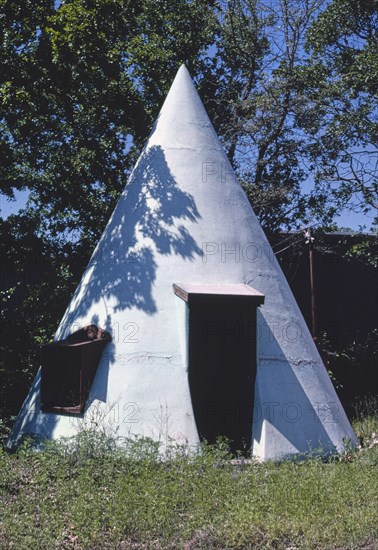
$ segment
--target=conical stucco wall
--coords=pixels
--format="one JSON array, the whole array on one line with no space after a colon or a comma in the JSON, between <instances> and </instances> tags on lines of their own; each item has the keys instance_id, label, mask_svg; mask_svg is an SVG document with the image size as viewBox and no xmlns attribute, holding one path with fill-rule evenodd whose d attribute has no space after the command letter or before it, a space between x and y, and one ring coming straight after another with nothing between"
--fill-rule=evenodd
<instances>
[{"instance_id":1,"label":"conical stucco wall","mask_svg":"<svg viewBox=\"0 0 378 550\"><path fill-rule=\"evenodd\" d=\"M11 438L14 443L21 433L30 432L53 438L73 434L83 422L87 425L98 420L98 416L121 436L136 434L194 444L199 441L192 408L188 380L186 304L172 292L172 283L247 283L265 295L265 303L258 312L258 362L253 429L253 453L263 458L278 458L321 446L328 451L342 449L344 437L356 440L285 278L242 189L235 176L186 69L183 65L176 77L151 134L56 334L57 340L91 321L113 332L113 341L105 351L92 388L84 419L80 421L68 416L40 413L39 408L39 381L38 376L20 414Z\"/></svg>"}]
</instances>

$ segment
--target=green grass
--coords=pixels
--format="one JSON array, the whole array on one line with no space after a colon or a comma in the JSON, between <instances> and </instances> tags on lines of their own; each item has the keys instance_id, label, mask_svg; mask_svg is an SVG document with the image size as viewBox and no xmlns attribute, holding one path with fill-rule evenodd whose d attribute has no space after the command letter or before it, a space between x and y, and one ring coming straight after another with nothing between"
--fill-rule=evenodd
<instances>
[{"instance_id":1,"label":"green grass","mask_svg":"<svg viewBox=\"0 0 378 550\"><path fill-rule=\"evenodd\" d=\"M377 495L378 445L369 447L372 433L378 433L378 417L376 413L368 416L362 414L353 426L365 445L362 450L346 452L344 456L327 462L317 459L292 462L253 464L231 461L224 443L215 448L205 446L201 453L189 457L179 448L172 452L169 460L160 460L156 444L143 440L128 444L127 450L115 450L107 437L83 431L73 442L49 443L38 453L25 444L14 456L0 450L0 549L87 549L166 548L192 550L203 548L345 549L378 547Z\"/></svg>"}]
</instances>

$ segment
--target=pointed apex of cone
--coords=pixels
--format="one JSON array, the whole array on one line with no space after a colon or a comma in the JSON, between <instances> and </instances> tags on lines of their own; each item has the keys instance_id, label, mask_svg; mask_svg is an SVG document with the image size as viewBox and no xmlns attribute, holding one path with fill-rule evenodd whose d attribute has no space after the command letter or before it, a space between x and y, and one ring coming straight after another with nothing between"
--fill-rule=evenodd
<instances>
[{"instance_id":1,"label":"pointed apex of cone","mask_svg":"<svg viewBox=\"0 0 378 550\"><path fill-rule=\"evenodd\" d=\"M174 79L173 82L177 79L184 79L184 78L189 80L192 81L191 75L190 74L187 68L185 63L182 63L178 70Z\"/></svg>"},{"instance_id":2,"label":"pointed apex of cone","mask_svg":"<svg viewBox=\"0 0 378 550\"><path fill-rule=\"evenodd\" d=\"M150 137L147 148L153 145L158 145L164 149L168 148L195 149L202 148L214 150L221 150L221 145L200 98L187 68L183 63L178 70L165 101L162 107Z\"/></svg>"},{"instance_id":3,"label":"pointed apex of cone","mask_svg":"<svg viewBox=\"0 0 378 550\"><path fill-rule=\"evenodd\" d=\"M183 72L190 76L190 74L187 68L185 63L182 63L177 72L176 75L180 73L181 72Z\"/></svg>"},{"instance_id":4,"label":"pointed apex of cone","mask_svg":"<svg viewBox=\"0 0 378 550\"><path fill-rule=\"evenodd\" d=\"M172 84L163 106L168 102L170 96L179 94L183 94L183 97L187 96L190 90L193 94L193 92L197 95L193 81L189 72L185 64L182 64L178 70Z\"/></svg>"}]
</instances>

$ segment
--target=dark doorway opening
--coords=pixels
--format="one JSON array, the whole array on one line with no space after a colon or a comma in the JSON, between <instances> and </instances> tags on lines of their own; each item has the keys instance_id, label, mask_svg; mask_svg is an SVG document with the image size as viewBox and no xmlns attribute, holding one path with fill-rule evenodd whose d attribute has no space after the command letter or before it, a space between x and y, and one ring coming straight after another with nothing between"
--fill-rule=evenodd
<instances>
[{"instance_id":1,"label":"dark doorway opening","mask_svg":"<svg viewBox=\"0 0 378 550\"><path fill-rule=\"evenodd\" d=\"M201 439L214 444L219 436L223 436L230 440L231 451L235 453L248 454L252 443L252 428L256 371L256 308L261 303L252 297L246 296L212 295L199 294L189 296L189 383L197 428Z\"/></svg>"},{"instance_id":2,"label":"dark doorway opening","mask_svg":"<svg viewBox=\"0 0 378 550\"><path fill-rule=\"evenodd\" d=\"M42 346L41 355L41 408L43 412L67 413L72 414L81 414L85 406L103 351L112 338L110 334L92 323L69 335L66 339L52 342Z\"/></svg>"}]
</instances>

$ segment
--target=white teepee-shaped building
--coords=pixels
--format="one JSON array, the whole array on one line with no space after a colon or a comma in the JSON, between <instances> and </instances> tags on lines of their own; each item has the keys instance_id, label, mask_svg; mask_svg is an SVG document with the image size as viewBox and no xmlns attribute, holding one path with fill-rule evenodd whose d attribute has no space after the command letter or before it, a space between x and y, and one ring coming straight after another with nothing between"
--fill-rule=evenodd
<instances>
[{"instance_id":1,"label":"white teepee-shaped building","mask_svg":"<svg viewBox=\"0 0 378 550\"><path fill-rule=\"evenodd\" d=\"M232 439L235 450L244 445L260 458L280 458L319 448L327 453L342 450L344 437L355 442L355 437L291 291L254 213L230 165L186 69L183 65L178 72L151 134L56 333L56 339L61 340L84 325L95 324L112 334L112 341L105 347L83 411L78 415L41 409L39 372L14 426L8 445L16 446L21 435L30 433L49 438L74 435L79 424L100 417L114 427L120 436L139 435L194 445L202 438L212 442L220 434Z\"/></svg>"}]
</instances>

